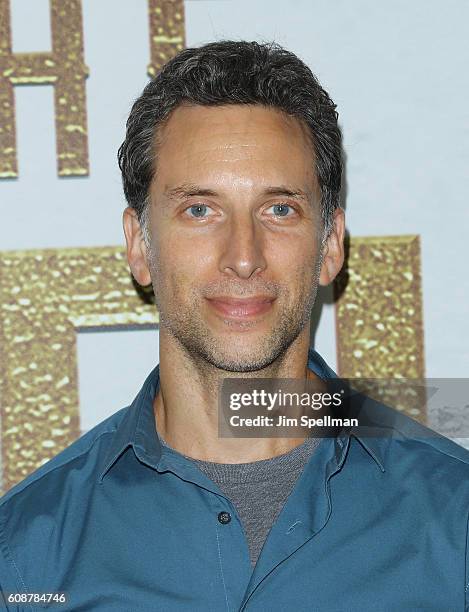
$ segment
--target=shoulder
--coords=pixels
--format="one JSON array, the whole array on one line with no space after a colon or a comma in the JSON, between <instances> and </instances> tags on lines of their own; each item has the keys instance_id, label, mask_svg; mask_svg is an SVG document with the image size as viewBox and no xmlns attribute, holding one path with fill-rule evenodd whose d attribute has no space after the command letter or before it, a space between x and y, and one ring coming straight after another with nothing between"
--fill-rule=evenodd
<instances>
[{"instance_id":1,"label":"shoulder","mask_svg":"<svg viewBox=\"0 0 469 612\"><path fill-rule=\"evenodd\" d=\"M453 441L401 412L380 403L371 400L364 411L366 426L357 428L362 433L357 436L362 445L376 451L382 459L382 464L387 475L388 482L392 482L402 491L414 489L414 493L420 493L424 499L457 500L469 510L469 451Z\"/></svg>"},{"instance_id":2,"label":"shoulder","mask_svg":"<svg viewBox=\"0 0 469 612\"><path fill-rule=\"evenodd\" d=\"M21 592L25 588L24 579L28 581L29 589L40 590L40 577L44 567L46 553L53 542L61 542L60 546L65 545L61 529L72 522L78 534L87 514L83 509L89 508L98 482L99 475L115 433L130 409L123 408L97 425L4 494L0 500L0 589L13 592Z\"/></svg>"},{"instance_id":3,"label":"shoulder","mask_svg":"<svg viewBox=\"0 0 469 612\"><path fill-rule=\"evenodd\" d=\"M130 408L126 407L118 411L84 434L63 450L34 471L22 481L15 485L0 498L0 514L6 512L10 509L24 503L34 503L35 499L43 496L44 492L52 493L54 488L62 487L66 478L72 478L79 475L77 469L83 477L86 472L95 471L97 476L100 463L104 458L111 442L114 434Z\"/></svg>"},{"instance_id":4,"label":"shoulder","mask_svg":"<svg viewBox=\"0 0 469 612\"><path fill-rule=\"evenodd\" d=\"M389 446L388 459L390 466L394 466L394 469L414 482L422 478L428 483L438 484L445 489L463 488L469 503L469 451L449 439L426 427L418 425L420 435L410 435L397 431L393 437Z\"/></svg>"},{"instance_id":5,"label":"shoulder","mask_svg":"<svg viewBox=\"0 0 469 612\"><path fill-rule=\"evenodd\" d=\"M350 463L347 480L352 491L361 499L365 499L370 512L377 511L376 520L395 530L396 538L405 533L410 538L422 537L434 547L440 549L441 555L464 555L469 516L469 451L447 438L407 416L380 403L373 408L373 427L357 427L358 431L351 432Z\"/></svg>"}]
</instances>

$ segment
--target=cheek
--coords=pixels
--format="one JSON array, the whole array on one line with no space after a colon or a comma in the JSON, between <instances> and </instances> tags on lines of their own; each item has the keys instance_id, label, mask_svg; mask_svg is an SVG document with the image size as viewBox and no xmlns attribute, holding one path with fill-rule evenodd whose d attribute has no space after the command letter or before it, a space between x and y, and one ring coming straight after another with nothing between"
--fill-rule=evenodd
<instances>
[{"instance_id":1,"label":"cheek","mask_svg":"<svg viewBox=\"0 0 469 612\"><path fill-rule=\"evenodd\" d=\"M195 272L200 267L214 262L219 251L222 246L222 241L223 235L209 227L205 228L190 228L181 223L163 220L158 227L158 233L156 245L162 259L166 265L187 269L193 268Z\"/></svg>"},{"instance_id":2,"label":"cheek","mask_svg":"<svg viewBox=\"0 0 469 612\"><path fill-rule=\"evenodd\" d=\"M187 240L179 234L161 237L154 246L155 259L158 263L154 266L157 285L164 289L164 294L185 296L185 299L191 299L191 288L213 279L215 258L213 253L207 251L207 239L203 242L196 240Z\"/></svg>"},{"instance_id":3,"label":"cheek","mask_svg":"<svg viewBox=\"0 0 469 612\"><path fill-rule=\"evenodd\" d=\"M308 235L304 236L299 235L292 239L282 240L277 237L268 243L268 250L267 257L274 275L285 282L293 281L293 279L310 278L314 272L317 260L318 251L318 245L314 238Z\"/></svg>"}]
</instances>

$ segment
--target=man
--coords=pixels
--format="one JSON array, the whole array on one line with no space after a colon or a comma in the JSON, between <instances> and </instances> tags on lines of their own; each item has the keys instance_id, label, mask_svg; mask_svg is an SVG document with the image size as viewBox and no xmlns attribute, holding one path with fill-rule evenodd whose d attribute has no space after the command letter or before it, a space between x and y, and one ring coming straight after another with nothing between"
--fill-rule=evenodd
<instances>
[{"instance_id":1,"label":"man","mask_svg":"<svg viewBox=\"0 0 469 612\"><path fill-rule=\"evenodd\" d=\"M299 58L275 45L227 41L181 52L150 82L132 108L119 158L128 204L123 221L132 276L142 285L153 284L160 320L160 364L148 377L133 404L112 415L6 494L0 504L0 582L7 610L33 609L11 594L63 593L62 610L98 610L196 610L454 611L467 609L466 546L469 504L468 453L445 438L423 434L416 440L397 431L372 437L344 427L334 437L220 437L218 427L219 384L227 377L307 380L320 383L337 376L309 345L309 320L318 286L330 284L343 266L344 211L340 208L341 142L334 104Z\"/></svg>"}]
</instances>

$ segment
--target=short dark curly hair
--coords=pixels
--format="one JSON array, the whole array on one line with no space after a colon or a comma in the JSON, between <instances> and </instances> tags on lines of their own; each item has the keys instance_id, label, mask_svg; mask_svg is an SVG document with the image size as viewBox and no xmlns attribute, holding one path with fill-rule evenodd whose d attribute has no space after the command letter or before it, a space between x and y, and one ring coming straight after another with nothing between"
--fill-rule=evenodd
<instances>
[{"instance_id":1,"label":"short dark curly hair","mask_svg":"<svg viewBox=\"0 0 469 612\"><path fill-rule=\"evenodd\" d=\"M118 161L122 175L124 192L129 206L134 208L140 221L144 220L150 187L156 168L155 134L176 107L184 103L206 106L215 106L241 104L255 104L278 109L304 122L309 130L316 160L316 173L321 193L321 211L325 234L331 228L333 211L339 206L342 169L342 143L336 106L306 64L295 55L277 44L227 40L207 44L197 48L186 48L173 57L147 85L132 107L126 126L126 136L118 152Z\"/></svg>"}]
</instances>

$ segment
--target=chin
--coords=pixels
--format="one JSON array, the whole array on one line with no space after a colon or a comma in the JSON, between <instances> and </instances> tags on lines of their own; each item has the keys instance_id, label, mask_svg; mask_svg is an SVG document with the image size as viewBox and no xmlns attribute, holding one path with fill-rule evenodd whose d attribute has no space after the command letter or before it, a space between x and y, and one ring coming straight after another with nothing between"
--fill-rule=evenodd
<instances>
[{"instance_id":1,"label":"chin","mask_svg":"<svg viewBox=\"0 0 469 612\"><path fill-rule=\"evenodd\" d=\"M244 373L257 371L265 368L272 364L280 355L284 353L285 347L278 347L266 346L265 350L261 350L262 343L258 342L256 347L234 347L234 350L226 350L226 347L205 347L197 353L206 361L217 368L224 371Z\"/></svg>"},{"instance_id":2,"label":"chin","mask_svg":"<svg viewBox=\"0 0 469 612\"><path fill-rule=\"evenodd\" d=\"M268 360L264 359L260 360L247 359L242 361L237 359L222 358L220 359L205 359L212 365L221 370L229 372L245 373L259 371L269 366L274 360Z\"/></svg>"}]
</instances>

